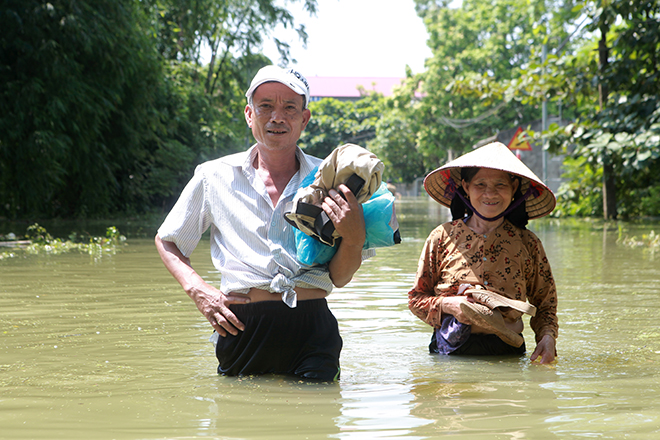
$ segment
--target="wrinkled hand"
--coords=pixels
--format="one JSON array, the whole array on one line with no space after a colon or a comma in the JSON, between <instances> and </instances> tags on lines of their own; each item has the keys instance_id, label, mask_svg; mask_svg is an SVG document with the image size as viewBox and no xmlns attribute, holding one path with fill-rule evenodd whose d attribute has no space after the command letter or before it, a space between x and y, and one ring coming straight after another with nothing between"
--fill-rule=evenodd
<instances>
[{"instance_id":1,"label":"wrinkled hand","mask_svg":"<svg viewBox=\"0 0 660 440\"><path fill-rule=\"evenodd\" d=\"M200 312L203 314L220 336L224 337L228 334L236 335L245 328L243 323L239 320L229 308L230 304L243 304L251 302L246 296L230 295L226 295L219 290L206 283L203 283L192 288L189 294L195 303Z\"/></svg>"},{"instance_id":2,"label":"wrinkled hand","mask_svg":"<svg viewBox=\"0 0 660 440\"><path fill-rule=\"evenodd\" d=\"M541 364L547 364L551 363L555 360L556 350L555 343L555 339L550 335L544 335L537 345L535 349L530 358L532 362L536 361L538 359Z\"/></svg>"},{"instance_id":3,"label":"wrinkled hand","mask_svg":"<svg viewBox=\"0 0 660 440\"><path fill-rule=\"evenodd\" d=\"M469 302L468 297L464 296L450 296L442 298L442 314L448 314L452 315L460 322L464 324L471 325L473 324L468 317L467 318L460 308L460 304L464 302Z\"/></svg>"},{"instance_id":4,"label":"wrinkled hand","mask_svg":"<svg viewBox=\"0 0 660 440\"><path fill-rule=\"evenodd\" d=\"M342 244L357 246L361 249L366 238L365 225L362 208L355 196L346 185L340 184L337 188L342 191L346 198L341 197L338 191L330 189L322 204L323 209L333 223L337 232L342 238Z\"/></svg>"}]
</instances>

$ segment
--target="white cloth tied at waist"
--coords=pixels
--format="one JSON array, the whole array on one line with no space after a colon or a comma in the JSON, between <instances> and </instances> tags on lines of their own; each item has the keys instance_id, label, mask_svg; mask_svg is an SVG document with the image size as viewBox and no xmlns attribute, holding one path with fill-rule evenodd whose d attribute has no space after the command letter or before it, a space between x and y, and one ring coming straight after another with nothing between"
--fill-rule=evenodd
<instances>
[{"instance_id":1,"label":"white cloth tied at waist","mask_svg":"<svg viewBox=\"0 0 660 440\"><path fill-rule=\"evenodd\" d=\"M297 294L295 290L295 282L286 276L280 273L278 273L271 282L269 288L269 292L281 293L283 302L291 308L297 308ZM209 340L214 346L218 344L219 335L215 330L209 339Z\"/></svg>"},{"instance_id":2,"label":"white cloth tied at waist","mask_svg":"<svg viewBox=\"0 0 660 440\"><path fill-rule=\"evenodd\" d=\"M295 290L295 282L283 274L278 273L271 282L269 291L276 293L280 293L282 297L282 301L291 308L297 307L297 294Z\"/></svg>"},{"instance_id":3,"label":"white cloth tied at waist","mask_svg":"<svg viewBox=\"0 0 660 440\"><path fill-rule=\"evenodd\" d=\"M278 273L271 282L269 286L269 291L272 293L280 293L282 296L282 301L291 308L297 308L297 294L295 290L295 282L286 276L280 273ZM209 339L209 341L216 345L220 336L215 330Z\"/></svg>"}]
</instances>

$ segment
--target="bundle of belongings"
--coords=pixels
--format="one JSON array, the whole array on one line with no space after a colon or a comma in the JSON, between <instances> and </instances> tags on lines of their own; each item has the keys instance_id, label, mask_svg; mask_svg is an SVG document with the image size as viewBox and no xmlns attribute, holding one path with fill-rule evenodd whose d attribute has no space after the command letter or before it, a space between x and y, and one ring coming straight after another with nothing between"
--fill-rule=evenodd
<instances>
[{"instance_id":1,"label":"bundle of belongings","mask_svg":"<svg viewBox=\"0 0 660 440\"><path fill-rule=\"evenodd\" d=\"M342 192L336 188L341 184L346 185L355 196L358 202L362 204L366 230L365 249L394 245L401 242L394 206L394 197L382 180L383 164L376 155L357 145L345 144L336 149L314 170L303 180L293 200L292 210L284 214L287 222L296 228L295 234L298 260L307 265L327 263L335 253L341 238L321 206L330 189L336 189L343 196Z\"/></svg>"}]
</instances>

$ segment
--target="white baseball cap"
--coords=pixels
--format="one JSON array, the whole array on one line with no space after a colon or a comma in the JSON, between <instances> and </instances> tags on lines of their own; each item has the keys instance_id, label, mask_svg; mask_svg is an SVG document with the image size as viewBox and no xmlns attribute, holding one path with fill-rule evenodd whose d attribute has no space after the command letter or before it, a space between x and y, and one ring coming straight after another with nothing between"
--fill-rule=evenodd
<instances>
[{"instance_id":1,"label":"white baseball cap","mask_svg":"<svg viewBox=\"0 0 660 440\"><path fill-rule=\"evenodd\" d=\"M250 86L245 95L249 101L257 87L267 82L278 82L287 86L296 93L303 96L304 100L304 108L307 108L310 96L309 86L305 77L294 69L288 68L284 69L274 65L270 65L264 67L259 70L252 80Z\"/></svg>"}]
</instances>

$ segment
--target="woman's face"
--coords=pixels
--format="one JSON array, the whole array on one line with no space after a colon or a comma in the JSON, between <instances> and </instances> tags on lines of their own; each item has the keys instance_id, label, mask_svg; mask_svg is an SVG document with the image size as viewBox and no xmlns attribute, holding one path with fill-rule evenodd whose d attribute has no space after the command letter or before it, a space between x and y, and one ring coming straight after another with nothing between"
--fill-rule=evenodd
<instances>
[{"instance_id":1,"label":"woman's face","mask_svg":"<svg viewBox=\"0 0 660 440\"><path fill-rule=\"evenodd\" d=\"M469 198L471 205L483 216L487 218L495 217L505 211L511 203L514 194L518 188L519 182L517 179L512 179L510 175L504 171L482 168L477 173L470 182L462 181L462 186Z\"/></svg>"}]
</instances>

